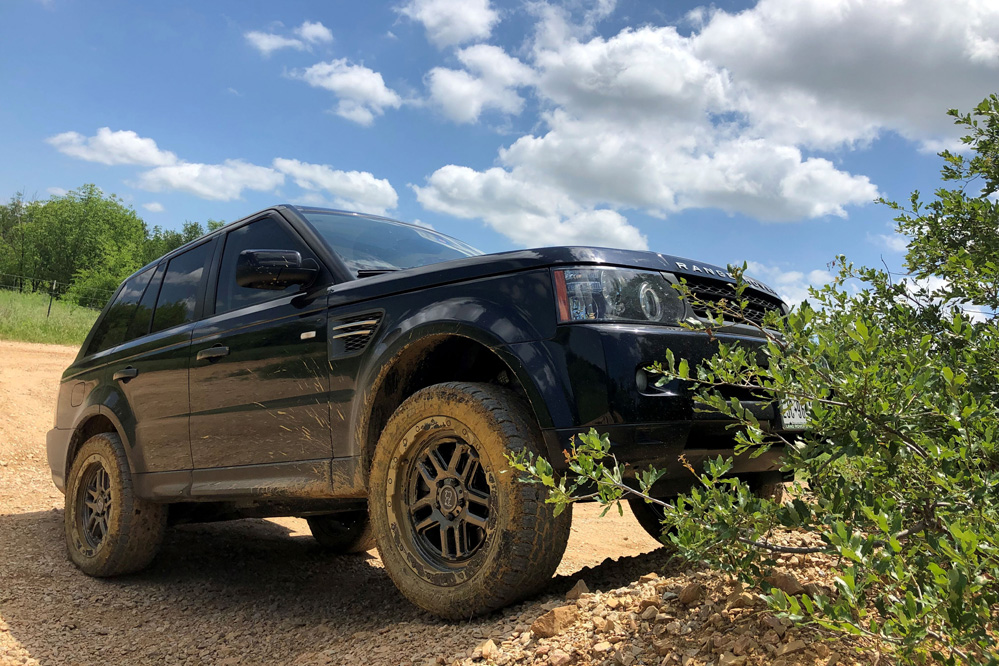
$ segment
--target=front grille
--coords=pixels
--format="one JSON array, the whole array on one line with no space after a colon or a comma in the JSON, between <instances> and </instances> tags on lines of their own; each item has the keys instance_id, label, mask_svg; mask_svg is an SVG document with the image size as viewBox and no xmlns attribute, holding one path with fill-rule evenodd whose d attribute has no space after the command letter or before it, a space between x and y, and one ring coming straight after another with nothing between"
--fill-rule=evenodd
<instances>
[{"instance_id":1,"label":"front grille","mask_svg":"<svg viewBox=\"0 0 999 666\"><path fill-rule=\"evenodd\" d=\"M703 318L707 317L712 305L726 299L728 308L738 310L738 301L746 301L744 313L745 318L757 324L761 324L767 312L774 310L780 313L782 309L781 301L776 297L766 295L749 287L743 293L740 300L737 295L733 284L687 276L683 276L690 290L690 296L689 300L696 316ZM725 321L738 321L734 316L726 314Z\"/></svg>"},{"instance_id":2,"label":"front grille","mask_svg":"<svg viewBox=\"0 0 999 666\"><path fill-rule=\"evenodd\" d=\"M332 322L330 330L330 336L333 355L347 355L357 353L366 348L378 327L382 316L382 312L375 312L355 316Z\"/></svg>"}]
</instances>

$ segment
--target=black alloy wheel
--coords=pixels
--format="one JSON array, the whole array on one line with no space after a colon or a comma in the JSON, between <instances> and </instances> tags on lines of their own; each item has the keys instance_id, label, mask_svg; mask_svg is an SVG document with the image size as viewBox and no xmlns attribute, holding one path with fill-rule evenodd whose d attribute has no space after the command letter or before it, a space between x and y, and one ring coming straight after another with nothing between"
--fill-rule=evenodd
<instances>
[{"instance_id":1,"label":"black alloy wheel","mask_svg":"<svg viewBox=\"0 0 999 666\"><path fill-rule=\"evenodd\" d=\"M571 511L555 516L553 506L546 503L547 488L527 481L510 468L507 456L542 452L543 440L530 409L513 391L489 384L448 382L421 389L401 404L384 427L372 458L368 509L384 569L403 594L421 608L450 619L464 619L490 612L536 593L546 585L559 564L569 536Z\"/></svg>"},{"instance_id":2,"label":"black alloy wheel","mask_svg":"<svg viewBox=\"0 0 999 666\"><path fill-rule=\"evenodd\" d=\"M109 531L109 522L112 518L114 509L110 478L108 473L101 462L95 460L88 465L84 472L77 496L77 512L79 523L78 529L89 547L95 550L99 548Z\"/></svg>"},{"instance_id":3,"label":"black alloy wheel","mask_svg":"<svg viewBox=\"0 0 999 666\"><path fill-rule=\"evenodd\" d=\"M489 532L489 518L492 505L491 488L486 471L475 447L459 435L457 431L469 432L466 425L447 419L444 429L434 430L415 456L408 461L406 475L410 538L415 546L429 559L444 567L467 561L484 545Z\"/></svg>"},{"instance_id":4,"label":"black alloy wheel","mask_svg":"<svg viewBox=\"0 0 999 666\"><path fill-rule=\"evenodd\" d=\"M152 561L162 541L167 522L168 506L141 499L135 495L128 460L118 433L98 433L82 444L72 460L67 477L64 522L68 555L73 563L88 575L103 577L131 573L142 569Z\"/></svg>"}]
</instances>

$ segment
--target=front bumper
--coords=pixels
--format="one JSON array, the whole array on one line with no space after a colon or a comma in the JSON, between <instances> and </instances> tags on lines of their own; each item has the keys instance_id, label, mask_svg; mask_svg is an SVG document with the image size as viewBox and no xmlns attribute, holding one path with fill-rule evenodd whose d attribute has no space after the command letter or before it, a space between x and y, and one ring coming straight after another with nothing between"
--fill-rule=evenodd
<instances>
[{"instance_id":1,"label":"front bumper","mask_svg":"<svg viewBox=\"0 0 999 666\"><path fill-rule=\"evenodd\" d=\"M46 441L47 458L54 484L61 492L65 493L65 483L67 454L73 431L69 429L53 429L47 432Z\"/></svg>"},{"instance_id":2,"label":"front bumper","mask_svg":"<svg viewBox=\"0 0 999 666\"><path fill-rule=\"evenodd\" d=\"M735 456L735 432L732 421L718 415L697 411L689 383L674 380L661 387L655 387L656 376L647 376L647 385L641 386L636 375L657 361L664 361L669 350L677 360L686 359L692 370L717 352L719 341L759 348L764 342L743 327L709 336L705 333L670 327L615 324L573 324L560 327L554 339L525 345L533 347L528 358L549 358L550 386L560 390L542 389L554 426L542 429L550 462L557 468L564 465L563 451L569 447L572 437L593 428L609 436L617 462L627 464L626 475L651 466L667 470L663 482L676 489L694 480L686 464L700 473L707 458L734 457L733 475L752 475L779 470L782 452L779 446L758 457ZM752 395L732 393L762 422L775 430L781 429L780 418L771 404L754 400Z\"/></svg>"}]
</instances>

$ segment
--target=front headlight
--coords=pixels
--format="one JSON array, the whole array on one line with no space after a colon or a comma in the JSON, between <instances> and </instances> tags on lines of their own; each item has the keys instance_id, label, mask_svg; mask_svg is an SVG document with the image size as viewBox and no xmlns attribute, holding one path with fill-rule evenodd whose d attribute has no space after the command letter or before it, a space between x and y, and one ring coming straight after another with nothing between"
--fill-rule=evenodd
<instances>
[{"instance_id":1,"label":"front headlight","mask_svg":"<svg viewBox=\"0 0 999 666\"><path fill-rule=\"evenodd\" d=\"M676 324L683 320L685 315L685 306L679 295L663 275L657 272L614 268L586 268L554 269L553 274L560 322L589 321L622 321L646 323Z\"/></svg>"}]
</instances>

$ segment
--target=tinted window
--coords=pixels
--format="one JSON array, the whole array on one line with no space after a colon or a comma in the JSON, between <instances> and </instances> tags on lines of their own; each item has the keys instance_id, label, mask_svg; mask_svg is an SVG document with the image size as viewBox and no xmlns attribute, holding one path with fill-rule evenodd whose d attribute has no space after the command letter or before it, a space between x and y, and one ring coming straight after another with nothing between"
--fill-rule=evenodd
<instances>
[{"instance_id":1,"label":"tinted window","mask_svg":"<svg viewBox=\"0 0 999 666\"><path fill-rule=\"evenodd\" d=\"M296 293L301 289L300 285L291 285L282 291L245 288L236 284L235 279L236 262L241 251L250 249L271 250L294 250L300 252L303 259L315 259L313 253L281 222L272 218L265 218L233 230L227 234L220 268L215 307L215 313L219 314Z\"/></svg>"},{"instance_id":2,"label":"tinted window","mask_svg":"<svg viewBox=\"0 0 999 666\"><path fill-rule=\"evenodd\" d=\"M183 324L194 320L197 297L213 243L207 242L183 253L170 260L163 279L153 318L151 332L155 332Z\"/></svg>"},{"instance_id":3,"label":"tinted window","mask_svg":"<svg viewBox=\"0 0 999 666\"><path fill-rule=\"evenodd\" d=\"M394 270L414 267L477 255L481 252L455 239L425 228L383 219L325 211L303 210L303 214L335 252L340 256L351 271L370 270Z\"/></svg>"},{"instance_id":4,"label":"tinted window","mask_svg":"<svg viewBox=\"0 0 999 666\"><path fill-rule=\"evenodd\" d=\"M131 322L140 301L153 273L151 268L134 276L125 282L121 290L98 326L88 351L90 354L105 350L120 344L125 338L125 334Z\"/></svg>"},{"instance_id":5,"label":"tinted window","mask_svg":"<svg viewBox=\"0 0 999 666\"><path fill-rule=\"evenodd\" d=\"M123 343L148 334L155 304L159 291L165 269L165 264L159 264L136 309L123 341Z\"/></svg>"}]
</instances>

